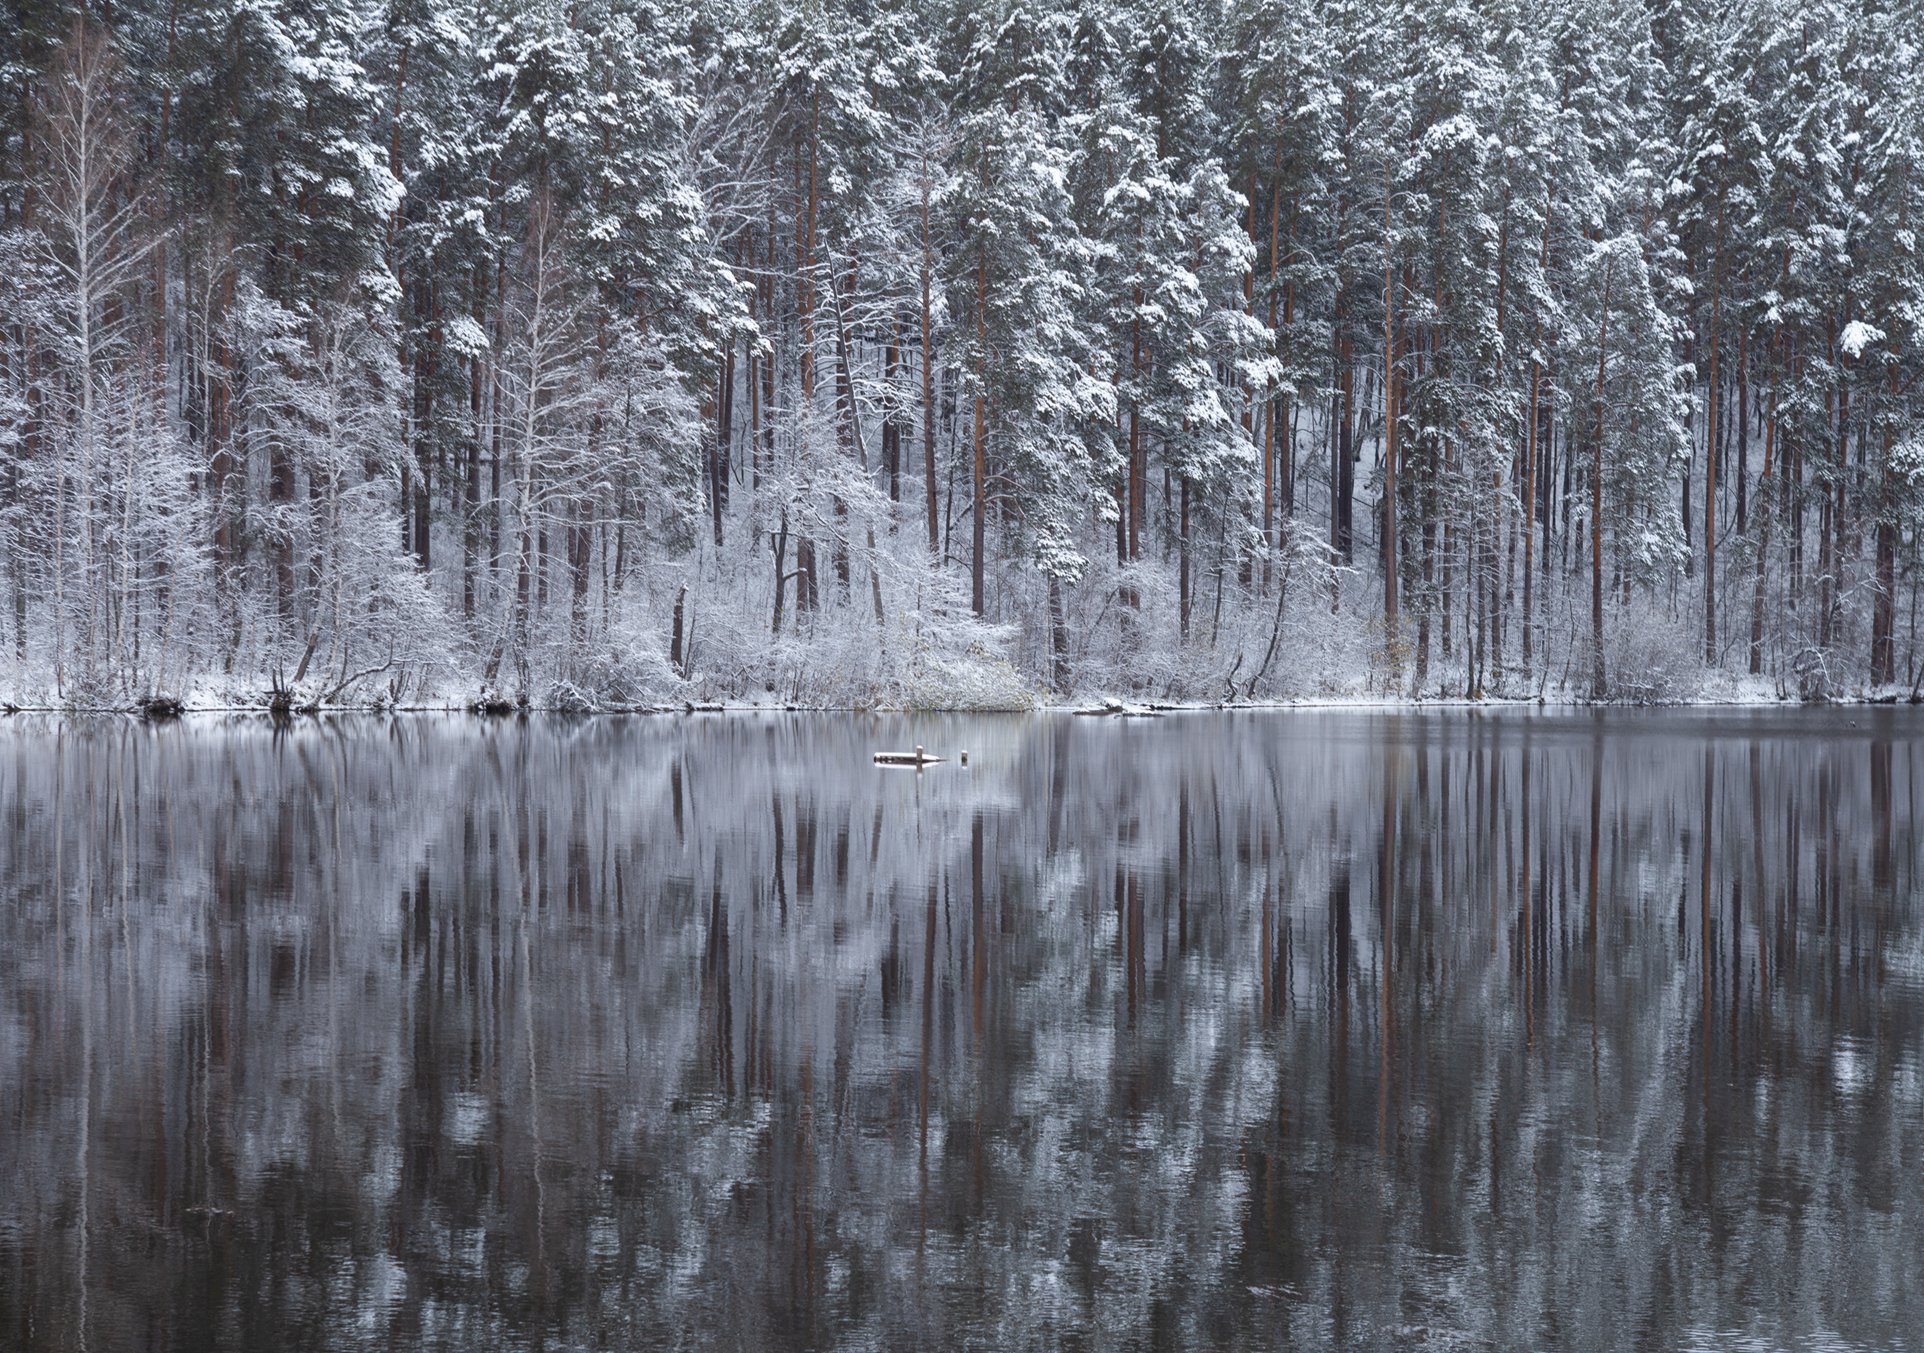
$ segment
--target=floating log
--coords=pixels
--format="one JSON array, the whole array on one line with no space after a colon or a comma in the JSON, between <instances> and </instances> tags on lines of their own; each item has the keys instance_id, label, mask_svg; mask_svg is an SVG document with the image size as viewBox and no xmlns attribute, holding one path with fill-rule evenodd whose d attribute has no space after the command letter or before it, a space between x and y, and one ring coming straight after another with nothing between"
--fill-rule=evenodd
<instances>
[{"instance_id":1,"label":"floating log","mask_svg":"<svg viewBox=\"0 0 1924 1353\"><path fill-rule=\"evenodd\" d=\"M1159 717L1159 712L1156 707L1146 707L1126 704L1120 701L1109 699L1096 706L1076 709L1072 712L1077 716L1096 717Z\"/></svg>"},{"instance_id":2,"label":"floating log","mask_svg":"<svg viewBox=\"0 0 1924 1353\"><path fill-rule=\"evenodd\" d=\"M946 758L928 755L922 746L918 745L912 753L894 752L877 752L873 754L873 762L879 766L914 766L918 768L927 765L941 763Z\"/></svg>"}]
</instances>

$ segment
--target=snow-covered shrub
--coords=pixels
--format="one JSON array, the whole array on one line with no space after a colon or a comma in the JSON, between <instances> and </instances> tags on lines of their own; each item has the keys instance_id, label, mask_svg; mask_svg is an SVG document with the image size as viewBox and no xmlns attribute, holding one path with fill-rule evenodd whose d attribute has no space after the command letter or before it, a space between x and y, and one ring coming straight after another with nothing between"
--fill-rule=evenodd
<instances>
[{"instance_id":1,"label":"snow-covered shrub","mask_svg":"<svg viewBox=\"0 0 1924 1353\"><path fill-rule=\"evenodd\" d=\"M1040 697L1035 685L987 640L991 632L985 632L985 640L960 648L952 644L928 645L915 655L901 679L892 702L902 708L989 711L1027 710L1036 706Z\"/></svg>"},{"instance_id":2,"label":"snow-covered shrub","mask_svg":"<svg viewBox=\"0 0 1924 1353\"><path fill-rule=\"evenodd\" d=\"M1705 670L1698 656L1701 651L1701 631L1690 621L1672 621L1652 614L1639 614L1633 621L1614 624L1606 643L1608 693L1612 699L1637 705L1680 702L1699 698L1703 691Z\"/></svg>"},{"instance_id":3,"label":"snow-covered shrub","mask_svg":"<svg viewBox=\"0 0 1924 1353\"><path fill-rule=\"evenodd\" d=\"M635 635L613 636L585 644L565 662L538 701L545 707L561 711L582 712L656 705L678 690L680 682L661 653L652 644Z\"/></svg>"}]
</instances>

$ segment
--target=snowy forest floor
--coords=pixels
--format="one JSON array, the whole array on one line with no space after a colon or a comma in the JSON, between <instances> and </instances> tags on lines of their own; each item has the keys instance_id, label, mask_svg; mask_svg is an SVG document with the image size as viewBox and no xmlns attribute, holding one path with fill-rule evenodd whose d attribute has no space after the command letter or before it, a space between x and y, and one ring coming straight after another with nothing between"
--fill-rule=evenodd
<instances>
[{"instance_id":1,"label":"snowy forest floor","mask_svg":"<svg viewBox=\"0 0 1924 1353\"><path fill-rule=\"evenodd\" d=\"M497 664L431 635L374 649L321 645L304 654L284 637L244 635L229 648L178 644L134 667L107 665L88 675L58 668L44 642L0 649L0 712L114 713L422 711L628 713L795 710L952 712L1466 706L1753 706L1919 702L1917 648L1906 644L1896 683L1874 688L1847 655L1864 647L1847 628L1833 650L1766 648L1763 674L1749 674L1740 644L1713 667L1694 654L1689 622L1647 604L1612 613L1604 647L1605 699L1595 699L1591 658L1573 620L1543 627L1528 671L1515 633L1492 662L1441 626L1419 627L1394 661L1381 645L1366 582L1343 593L1341 612L1320 603L1264 617L1254 605L1225 609L1221 623L1182 641L1149 592L1138 624L1071 628L1061 685L1051 684L1048 631L1020 606L986 623L930 607L891 614L881 629L852 605L822 611L803 629L770 637L739 611L716 604L699 625L657 624L644 615L599 638L575 641L561 626L542 633L525 665Z\"/></svg>"},{"instance_id":2,"label":"snowy forest floor","mask_svg":"<svg viewBox=\"0 0 1924 1353\"><path fill-rule=\"evenodd\" d=\"M1707 671L1703 687L1694 693L1593 698L1582 691L1547 685L1537 693L1467 696L1434 688L1418 695L1365 690L1232 700L1125 700L1103 693L1067 699L1039 691L1026 703L891 704L799 703L773 697L716 699L695 689L651 703L515 704L477 686L395 701L376 695L317 703L311 695L278 702L271 687L253 689L227 679L211 678L186 685L184 694L117 703L79 704L54 698L43 687L23 691L0 682L0 715L143 715L159 719L198 714L260 714L289 716L361 713L466 713L489 718L528 713L587 715L752 714L805 712L859 714L908 711L920 713L1053 713L1126 718L1213 711L1595 708L1788 707L1817 704L1850 705L1924 704L1924 694L1901 687L1836 691L1821 699L1807 699L1767 678Z\"/></svg>"}]
</instances>

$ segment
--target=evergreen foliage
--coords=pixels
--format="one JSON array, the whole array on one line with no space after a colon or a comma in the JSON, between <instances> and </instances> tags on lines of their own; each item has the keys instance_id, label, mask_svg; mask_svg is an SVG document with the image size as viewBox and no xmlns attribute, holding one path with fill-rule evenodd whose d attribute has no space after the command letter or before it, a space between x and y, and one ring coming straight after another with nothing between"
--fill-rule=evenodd
<instances>
[{"instance_id":1,"label":"evergreen foliage","mask_svg":"<svg viewBox=\"0 0 1924 1353\"><path fill-rule=\"evenodd\" d=\"M1924 10L1891 0L1491 0L1108 0L391 0L10 4L0 30L0 698L109 706L210 681L230 695L311 702L495 697L576 706L722 696L858 704L1030 701L1045 689L1192 698L1378 693L1636 698L1713 691L1817 696L1918 686L1924 280L1917 250Z\"/></svg>"}]
</instances>

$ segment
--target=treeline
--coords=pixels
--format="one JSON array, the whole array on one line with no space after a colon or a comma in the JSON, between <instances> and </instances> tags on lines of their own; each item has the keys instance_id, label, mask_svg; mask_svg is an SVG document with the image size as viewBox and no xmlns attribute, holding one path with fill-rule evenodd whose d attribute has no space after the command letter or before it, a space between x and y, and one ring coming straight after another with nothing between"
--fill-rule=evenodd
<instances>
[{"instance_id":1,"label":"treeline","mask_svg":"<svg viewBox=\"0 0 1924 1353\"><path fill-rule=\"evenodd\" d=\"M568 706L648 700L669 686L806 701L1001 703L1038 687L1245 698L1309 690L1651 696L1758 680L1804 696L1917 681L1918 334L1924 303L1913 222L1924 13L1900 0L1514 0L787 4L637 0L228 0L10 4L0 37L7 100L0 115L0 638L17 690L81 704L122 702L209 679L318 702L483 691Z\"/></svg>"}]
</instances>

